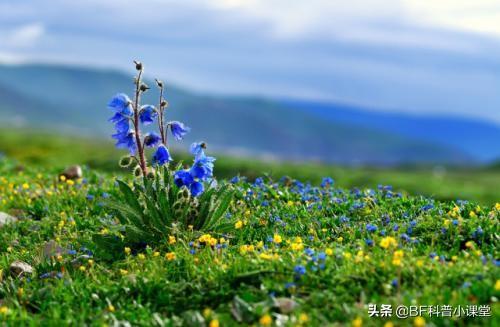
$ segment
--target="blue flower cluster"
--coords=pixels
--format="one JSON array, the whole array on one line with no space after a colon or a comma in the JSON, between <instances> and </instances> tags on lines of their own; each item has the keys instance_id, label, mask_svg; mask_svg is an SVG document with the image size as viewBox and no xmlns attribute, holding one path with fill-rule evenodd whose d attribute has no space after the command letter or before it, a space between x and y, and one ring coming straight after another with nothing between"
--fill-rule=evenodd
<instances>
[{"instance_id":1,"label":"blue flower cluster","mask_svg":"<svg viewBox=\"0 0 500 327\"><path fill-rule=\"evenodd\" d=\"M174 181L179 188L185 186L190 189L192 195L197 196L205 190L202 182L212 180L215 157L206 156L204 152L205 143L193 143L190 148L190 152L194 155L194 163L190 168L177 171L174 176Z\"/></svg>"},{"instance_id":2,"label":"blue flower cluster","mask_svg":"<svg viewBox=\"0 0 500 327\"><path fill-rule=\"evenodd\" d=\"M115 124L116 133L111 136L117 140L116 146L119 148L127 148L132 156L139 152L141 147L137 145L137 139L134 131L131 127L138 123L134 121L134 108L130 99L126 94L121 93L113 97L107 106L116 113L108 120ZM145 135L143 141L144 146L151 148L157 147L152 159L153 164L164 165L173 160L166 145L161 143L163 138L156 133L152 132ZM152 105L143 105L138 112L138 117L141 124L145 126L152 124L158 116L158 110ZM172 134L176 140L180 140L190 129L183 124L175 121L167 124L171 126Z\"/></svg>"},{"instance_id":3,"label":"blue flower cluster","mask_svg":"<svg viewBox=\"0 0 500 327\"><path fill-rule=\"evenodd\" d=\"M114 111L114 115L108 120L115 124L116 133L112 135L112 138L116 139L116 147L121 148L125 148L129 149L130 154L133 155L136 153L136 144L134 132L131 129L130 123L133 115L132 103L130 99L126 94L122 93L118 94L109 102L108 107Z\"/></svg>"},{"instance_id":4,"label":"blue flower cluster","mask_svg":"<svg viewBox=\"0 0 500 327\"><path fill-rule=\"evenodd\" d=\"M166 165L173 160L167 145L167 133L169 129L174 139L180 142L191 129L178 121L171 121L165 124L163 118L167 103L163 98L163 82L156 80L157 84L160 90L160 99L158 107L151 105L139 105L140 94L147 91L149 87L141 81L143 66L137 62L135 67L139 72L135 79L136 92L133 102L126 94L120 93L112 98L108 106L115 114L108 120L114 124L115 132L112 136L116 141L116 147L128 149L130 154L130 160L125 160L123 166L127 166L129 162L135 161L138 167L133 173L137 172L137 176L147 175L149 169L145 157L145 148L155 148L151 161L154 166L161 166ZM203 182L208 181L212 179L215 158L206 156L204 152L205 143L193 143L190 150L194 157L194 162L190 169L177 171L174 175L175 182L179 187L186 186L194 196L200 195L204 190ZM142 135L139 127L153 124L157 120L159 133L152 132Z\"/></svg>"}]
</instances>

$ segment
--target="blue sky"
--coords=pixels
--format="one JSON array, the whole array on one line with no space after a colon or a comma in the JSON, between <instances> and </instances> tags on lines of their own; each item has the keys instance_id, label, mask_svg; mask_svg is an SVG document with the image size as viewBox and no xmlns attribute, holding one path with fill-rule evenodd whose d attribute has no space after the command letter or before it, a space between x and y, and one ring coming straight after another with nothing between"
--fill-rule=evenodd
<instances>
[{"instance_id":1,"label":"blue sky","mask_svg":"<svg viewBox=\"0 0 500 327\"><path fill-rule=\"evenodd\" d=\"M146 63L147 70L172 83L205 93L257 95L328 100L364 105L375 110L389 110L420 114L471 116L500 123L500 2L496 0L352 0L348 1L326 0L184 0L180 1L158 0L127 1L109 0L30 0L20 1L0 0L0 61L12 63L30 61L90 65L131 70L130 59L139 58Z\"/></svg>"}]
</instances>

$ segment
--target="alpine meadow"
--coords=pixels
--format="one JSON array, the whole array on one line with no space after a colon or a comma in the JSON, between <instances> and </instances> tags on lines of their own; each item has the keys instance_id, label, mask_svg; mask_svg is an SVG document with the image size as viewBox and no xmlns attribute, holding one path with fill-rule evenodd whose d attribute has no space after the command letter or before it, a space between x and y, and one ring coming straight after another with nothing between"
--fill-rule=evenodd
<instances>
[{"instance_id":1,"label":"alpine meadow","mask_svg":"<svg viewBox=\"0 0 500 327\"><path fill-rule=\"evenodd\" d=\"M110 150L104 141L26 130L22 132L6 129L0 143L5 154L0 159L0 321L7 326L241 326L467 326L498 326L500 289L498 235L500 212L498 167L452 168L447 171L423 168L334 168L320 164L262 163L258 158L234 159L224 155L213 157L210 144L200 140L188 143L183 140L191 131L188 115L185 122L169 119L176 106L169 104L164 82L158 79L152 83L143 79L144 64L135 60L135 75L130 90L116 90L107 106L108 121L117 150ZM144 93L157 101L153 104L143 103ZM398 186L386 185L381 178L393 180ZM94 160L101 152L106 161ZM464 175L476 182L463 183ZM68 166L73 160L81 164Z\"/></svg>"}]
</instances>

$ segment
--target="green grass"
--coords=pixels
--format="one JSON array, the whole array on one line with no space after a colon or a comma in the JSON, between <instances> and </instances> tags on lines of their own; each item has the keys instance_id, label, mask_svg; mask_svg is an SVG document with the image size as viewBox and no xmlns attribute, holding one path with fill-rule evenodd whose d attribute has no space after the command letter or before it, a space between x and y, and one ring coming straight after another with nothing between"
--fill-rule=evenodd
<instances>
[{"instance_id":1,"label":"green grass","mask_svg":"<svg viewBox=\"0 0 500 327\"><path fill-rule=\"evenodd\" d=\"M436 201L422 196L398 196L383 190L372 192L362 189L359 193L336 187L302 188L293 184L276 184L266 178L261 186L240 181L227 221L236 227L221 240L219 235L204 236L213 246L200 241L200 234L187 230L175 230L158 245L127 254L125 248L121 259L110 261L99 255L92 240L92 235L112 233L116 219L112 210L105 205L106 197L118 195L114 180L116 173L89 169L84 170L85 180L72 183L57 180L58 168L77 157L73 152L48 165L28 165L22 170L11 160L0 161L0 210L16 214L20 221L0 227L0 266L2 270L0 288L0 319L7 325L93 325L97 326L127 324L149 326L203 326L217 322L222 326L251 325L312 326L340 325L363 322L363 326L378 326L390 321L399 326L418 324L416 319L369 318L368 303L399 305L488 305L493 317L436 318L423 315L427 324L441 326L462 325L498 326L500 286L499 271L493 262L498 256L498 226L500 206L479 206L473 202ZM35 272L28 278L9 277L9 265L16 260L22 260L33 266ZM325 169L342 184L348 169ZM295 302L295 308L288 312L275 304L284 299ZM216 172L238 164L242 161L228 163L221 159L217 163ZM299 169L314 179L314 166ZM384 246L390 239L380 235L381 230L393 238L394 245ZM306 268L305 274L298 276L295 270L298 265ZM298 166L280 167L292 175ZM242 166L242 170L275 167L262 164L256 168ZM377 232L367 231L367 223L376 226ZM314 258L324 252L325 258ZM88 257L88 249L96 255Z\"/></svg>"},{"instance_id":2,"label":"green grass","mask_svg":"<svg viewBox=\"0 0 500 327\"><path fill-rule=\"evenodd\" d=\"M324 176L332 176L338 185L345 188L366 187L375 188L379 184L391 184L397 190L434 197L441 200L468 199L483 204L491 205L500 199L498 188L500 184L500 167L482 168L453 168L435 169L431 167L393 167L389 168L332 166L328 165L281 162L267 162L246 158L235 158L224 156L218 156L216 175L220 178L230 178L238 174L246 176L251 180L265 174L275 179L287 176L318 184ZM8 157L16 159L22 164L34 165L62 170L68 164L84 164L101 171L114 172L118 171L116 161L122 153L114 149L110 141L100 139L58 135L48 132L7 129L0 129L0 152L5 153ZM175 157L186 161L191 160L185 153L175 153Z\"/></svg>"}]
</instances>

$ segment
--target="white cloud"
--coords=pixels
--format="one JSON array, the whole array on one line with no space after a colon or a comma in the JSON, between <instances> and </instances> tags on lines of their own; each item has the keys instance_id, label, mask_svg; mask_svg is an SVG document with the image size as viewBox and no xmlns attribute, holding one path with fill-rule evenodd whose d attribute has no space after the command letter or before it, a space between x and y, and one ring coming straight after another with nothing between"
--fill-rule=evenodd
<instances>
[{"instance_id":1,"label":"white cloud","mask_svg":"<svg viewBox=\"0 0 500 327\"><path fill-rule=\"evenodd\" d=\"M336 99L415 111L469 113L500 120L498 109L500 102L498 69L500 65L500 27L498 14L499 0L214 0L143 0L139 1L117 0L0 0L0 60L13 61L19 58L45 62L97 65L128 69L131 59L136 57L147 63L148 68L174 83L180 83L207 92L236 93L296 96Z\"/></svg>"},{"instance_id":2,"label":"white cloud","mask_svg":"<svg viewBox=\"0 0 500 327\"><path fill-rule=\"evenodd\" d=\"M458 30L480 33L493 36L500 37L500 1L496 0L405 0L406 5L410 14L417 22Z\"/></svg>"},{"instance_id":3,"label":"white cloud","mask_svg":"<svg viewBox=\"0 0 500 327\"><path fill-rule=\"evenodd\" d=\"M0 46L8 48L33 47L37 41L38 42L45 33L45 28L43 24L39 23L32 23L10 28L1 31L4 36L0 41Z\"/></svg>"}]
</instances>

